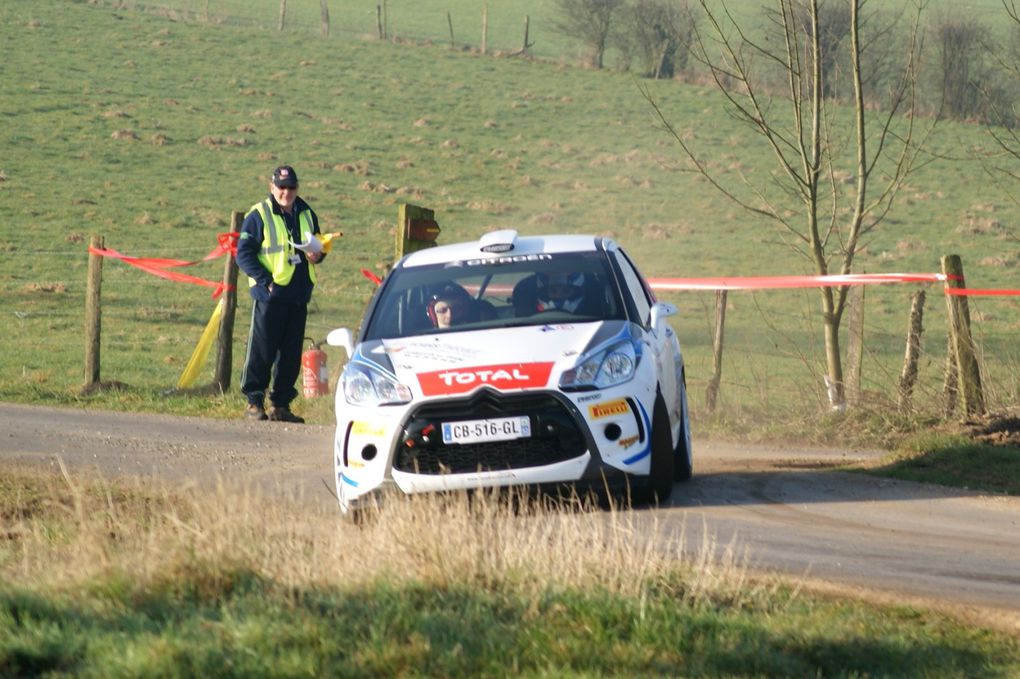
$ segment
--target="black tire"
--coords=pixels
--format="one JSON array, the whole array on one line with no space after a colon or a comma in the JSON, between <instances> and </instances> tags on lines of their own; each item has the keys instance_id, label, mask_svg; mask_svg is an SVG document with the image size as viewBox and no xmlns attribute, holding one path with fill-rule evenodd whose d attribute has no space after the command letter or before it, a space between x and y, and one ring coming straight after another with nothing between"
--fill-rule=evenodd
<instances>
[{"instance_id":1,"label":"black tire","mask_svg":"<svg viewBox=\"0 0 1020 679\"><path fill-rule=\"evenodd\" d=\"M648 480L649 502L662 504L666 502L672 493L675 473L675 455L667 410L661 396L657 396L655 403L652 422L651 443L651 456L650 471Z\"/></svg>"},{"instance_id":2,"label":"black tire","mask_svg":"<svg viewBox=\"0 0 1020 679\"><path fill-rule=\"evenodd\" d=\"M675 462L674 471L674 481L689 481L693 474L693 459L691 445L689 438L689 416L685 376L683 374L681 392L681 416L679 438L674 453Z\"/></svg>"}]
</instances>

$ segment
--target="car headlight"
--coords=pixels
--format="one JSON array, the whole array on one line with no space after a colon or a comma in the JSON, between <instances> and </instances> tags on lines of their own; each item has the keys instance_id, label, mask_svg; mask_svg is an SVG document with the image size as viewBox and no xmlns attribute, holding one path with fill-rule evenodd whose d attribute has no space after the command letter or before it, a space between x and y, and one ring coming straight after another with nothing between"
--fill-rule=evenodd
<instances>
[{"instance_id":1,"label":"car headlight","mask_svg":"<svg viewBox=\"0 0 1020 679\"><path fill-rule=\"evenodd\" d=\"M626 340L612 345L585 358L572 369L564 372L560 382L560 387L565 390L598 389L607 388L629 381L634 376L639 356L636 346L632 341Z\"/></svg>"},{"instance_id":2,"label":"car headlight","mask_svg":"<svg viewBox=\"0 0 1020 679\"><path fill-rule=\"evenodd\" d=\"M345 369L342 382L344 394L348 403L360 406L370 406L407 403L412 399L411 390L388 375L368 365L351 363Z\"/></svg>"}]
</instances>

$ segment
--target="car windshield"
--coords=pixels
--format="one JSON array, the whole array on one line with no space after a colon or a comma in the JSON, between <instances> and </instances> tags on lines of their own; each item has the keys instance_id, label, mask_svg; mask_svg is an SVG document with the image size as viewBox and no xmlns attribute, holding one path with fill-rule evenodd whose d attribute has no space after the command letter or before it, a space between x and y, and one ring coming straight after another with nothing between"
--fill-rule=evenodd
<instances>
[{"instance_id":1,"label":"car windshield","mask_svg":"<svg viewBox=\"0 0 1020 679\"><path fill-rule=\"evenodd\" d=\"M403 337L441 332L561 323L576 323L625 318L624 308L604 254L597 251L499 258L395 269L387 278L364 329L365 340Z\"/></svg>"}]
</instances>

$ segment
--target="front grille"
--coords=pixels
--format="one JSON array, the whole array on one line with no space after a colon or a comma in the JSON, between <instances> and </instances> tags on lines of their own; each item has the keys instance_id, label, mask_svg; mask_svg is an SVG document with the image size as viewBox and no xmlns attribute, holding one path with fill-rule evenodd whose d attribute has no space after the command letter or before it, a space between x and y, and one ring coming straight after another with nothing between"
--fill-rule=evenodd
<instances>
[{"instance_id":1,"label":"front grille","mask_svg":"<svg viewBox=\"0 0 1020 679\"><path fill-rule=\"evenodd\" d=\"M469 398L424 404L412 412L404 428L404 435L398 442L393 466L395 470L425 474L465 473L525 468L550 464L578 457L586 450L585 438L575 419L564 404L551 394L508 395L486 389ZM505 441L447 445L442 442L441 423L509 416L529 416L532 436L528 438ZM407 446L406 441L414 442L414 447Z\"/></svg>"}]
</instances>

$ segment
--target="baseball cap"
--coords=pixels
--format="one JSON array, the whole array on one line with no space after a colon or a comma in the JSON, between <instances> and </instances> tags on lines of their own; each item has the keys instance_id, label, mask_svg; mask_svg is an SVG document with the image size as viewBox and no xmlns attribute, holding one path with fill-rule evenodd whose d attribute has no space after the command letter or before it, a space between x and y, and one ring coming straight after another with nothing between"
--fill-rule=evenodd
<instances>
[{"instance_id":1,"label":"baseball cap","mask_svg":"<svg viewBox=\"0 0 1020 679\"><path fill-rule=\"evenodd\" d=\"M283 188L288 187L293 188L298 186L298 177L292 166L284 165L276 168L273 173L272 181L275 186Z\"/></svg>"}]
</instances>

